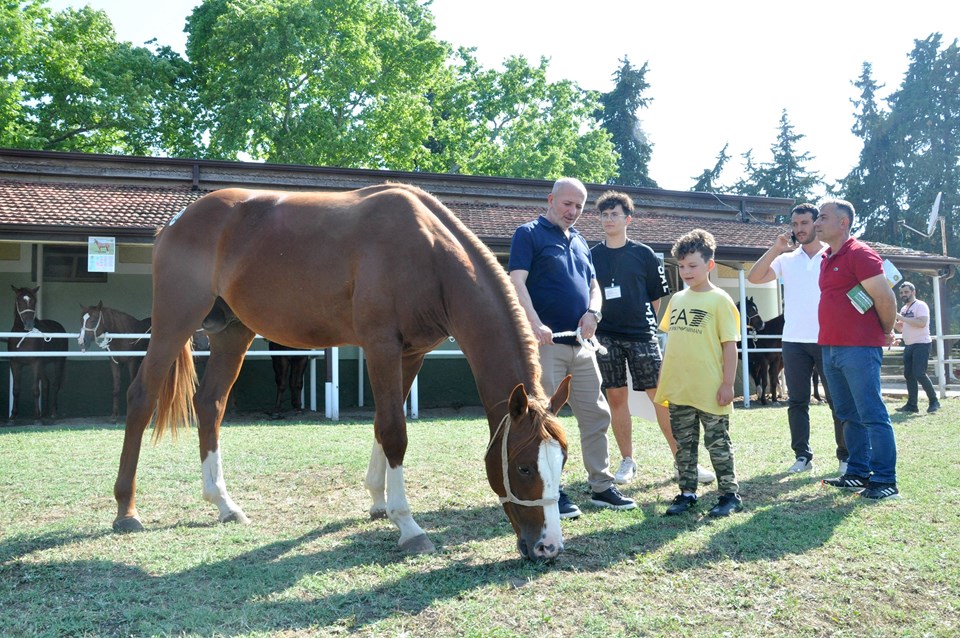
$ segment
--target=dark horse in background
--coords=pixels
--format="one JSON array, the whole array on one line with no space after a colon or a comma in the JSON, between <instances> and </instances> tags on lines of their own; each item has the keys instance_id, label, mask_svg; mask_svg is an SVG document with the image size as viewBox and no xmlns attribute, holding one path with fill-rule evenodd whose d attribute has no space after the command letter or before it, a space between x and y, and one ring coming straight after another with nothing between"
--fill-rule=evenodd
<instances>
[{"instance_id":1,"label":"dark horse in background","mask_svg":"<svg viewBox=\"0 0 960 638\"><path fill-rule=\"evenodd\" d=\"M276 418L281 418L282 400L288 386L291 394L291 404L295 413L299 414L303 412L302 397L302 392L304 384L304 376L308 362L308 357L304 355L287 355L283 356L270 356L274 372L275 382L277 387L275 405L272 415ZM272 351L288 351L296 349L269 341L268 348Z\"/></svg>"},{"instance_id":2,"label":"dark horse in background","mask_svg":"<svg viewBox=\"0 0 960 638\"><path fill-rule=\"evenodd\" d=\"M113 384L112 391L112 418L115 423L119 420L121 379L121 367L126 367L131 382L136 376L142 357L136 356L125 356L117 353L146 350L148 342L146 338L110 338L107 333L120 334L147 334L151 329L151 318L138 319L127 313L107 307L101 301L95 306L81 306L82 323L78 339L81 351L86 351L95 342L100 348L111 352L110 363Z\"/></svg>"},{"instance_id":3,"label":"dark horse in background","mask_svg":"<svg viewBox=\"0 0 960 638\"><path fill-rule=\"evenodd\" d=\"M57 419L58 405L58 395L63 382L66 357L10 357L13 398L10 415L11 419L17 419L22 372L29 366L33 374L34 417L37 421L47 415L51 420ZM10 332L66 333L64 327L56 321L37 318L37 295L39 288L20 288L11 285L15 296L14 321ZM8 351L13 352L55 352L68 350L68 340L64 338L44 338L10 337L7 341Z\"/></svg>"},{"instance_id":4,"label":"dark horse in background","mask_svg":"<svg viewBox=\"0 0 960 638\"><path fill-rule=\"evenodd\" d=\"M433 544L414 520L406 497L403 462L408 442L403 405L426 354L452 335L470 363L488 421L490 437L484 458L488 481L514 528L520 555L536 560L553 559L564 549L558 510L560 471L568 453L565 433L555 415L569 395L569 378L550 399L542 392L537 344L509 279L493 254L440 201L418 188L391 183L350 192L316 193L226 189L206 195L173 217L158 233L153 252L153 331L145 359L128 392L125 438L114 492L118 507L114 528L123 531L142 529L135 503L135 476L144 430L155 416L154 437L197 420L204 498L218 507L220 521L247 522L247 517L227 492L218 438L227 396L237 377L246 352L256 334L301 350L352 344L364 347L375 404L374 442L365 482L372 500L371 517L388 517L400 530L399 546L408 553L433 551ZM201 323L210 338L210 356L198 389L189 340Z\"/></svg>"},{"instance_id":5,"label":"dark horse in background","mask_svg":"<svg viewBox=\"0 0 960 638\"><path fill-rule=\"evenodd\" d=\"M764 406L767 402L766 397L768 389L771 401L775 403L779 401L779 378L784 366L782 352L763 352L751 353L749 358L751 375L755 383L759 402ZM784 324L784 318L782 314L765 322L756 332L758 336L772 336L773 338L756 340L756 347L761 349L782 348L782 336Z\"/></svg>"}]
</instances>

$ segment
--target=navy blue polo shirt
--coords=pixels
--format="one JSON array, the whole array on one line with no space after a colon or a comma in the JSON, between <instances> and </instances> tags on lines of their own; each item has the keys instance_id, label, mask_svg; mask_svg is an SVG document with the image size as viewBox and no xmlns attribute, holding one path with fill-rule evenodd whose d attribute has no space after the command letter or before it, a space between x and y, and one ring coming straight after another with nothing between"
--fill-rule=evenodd
<instances>
[{"instance_id":1,"label":"navy blue polo shirt","mask_svg":"<svg viewBox=\"0 0 960 638\"><path fill-rule=\"evenodd\" d=\"M569 228L569 239L559 227L542 216L536 220L522 225L515 231L511 244L508 271L523 270L528 272L526 285L534 307L542 322L551 328L553 332L575 331L581 318L589 306L591 282L596 276L587 242L575 228ZM575 338L556 339L556 343L576 344Z\"/></svg>"}]
</instances>

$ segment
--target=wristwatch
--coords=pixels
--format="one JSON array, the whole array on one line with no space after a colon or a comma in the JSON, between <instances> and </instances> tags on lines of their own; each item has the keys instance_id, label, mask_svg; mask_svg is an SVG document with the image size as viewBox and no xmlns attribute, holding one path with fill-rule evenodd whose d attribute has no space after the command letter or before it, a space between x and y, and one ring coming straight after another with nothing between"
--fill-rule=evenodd
<instances>
[{"instance_id":1,"label":"wristwatch","mask_svg":"<svg viewBox=\"0 0 960 638\"><path fill-rule=\"evenodd\" d=\"M588 309L587 312L594 315L595 318L597 323L601 322L602 320L602 312L599 310Z\"/></svg>"}]
</instances>

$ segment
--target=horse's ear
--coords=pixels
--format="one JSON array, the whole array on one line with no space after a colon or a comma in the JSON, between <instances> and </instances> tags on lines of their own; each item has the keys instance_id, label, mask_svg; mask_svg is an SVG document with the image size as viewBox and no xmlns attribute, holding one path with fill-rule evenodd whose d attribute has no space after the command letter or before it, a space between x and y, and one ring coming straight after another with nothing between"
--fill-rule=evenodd
<instances>
[{"instance_id":1,"label":"horse's ear","mask_svg":"<svg viewBox=\"0 0 960 638\"><path fill-rule=\"evenodd\" d=\"M747 303L753 303L753 297L747 297L746 299Z\"/></svg>"},{"instance_id":2,"label":"horse's ear","mask_svg":"<svg viewBox=\"0 0 960 638\"><path fill-rule=\"evenodd\" d=\"M517 419L527 412L528 408L528 396L522 383L516 386L511 393L508 410L512 419Z\"/></svg>"},{"instance_id":3,"label":"horse's ear","mask_svg":"<svg viewBox=\"0 0 960 638\"><path fill-rule=\"evenodd\" d=\"M12 284L10 284L12 290L16 293L20 292L19 291L17 287Z\"/></svg>"},{"instance_id":4,"label":"horse's ear","mask_svg":"<svg viewBox=\"0 0 960 638\"><path fill-rule=\"evenodd\" d=\"M550 400L549 407L550 412L556 415L567 401L569 396L569 388L572 377L571 375L567 375L560 384L553 396Z\"/></svg>"},{"instance_id":5,"label":"horse's ear","mask_svg":"<svg viewBox=\"0 0 960 638\"><path fill-rule=\"evenodd\" d=\"M102 310L103 306L102 300L100 300L99 302L98 300L97 308L98 310Z\"/></svg>"},{"instance_id":6,"label":"horse's ear","mask_svg":"<svg viewBox=\"0 0 960 638\"><path fill-rule=\"evenodd\" d=\"M40 288L40 286L38 286L32 289L33 296L34 294L35 296L38 292Z\"/></svg>"}]
</instances>

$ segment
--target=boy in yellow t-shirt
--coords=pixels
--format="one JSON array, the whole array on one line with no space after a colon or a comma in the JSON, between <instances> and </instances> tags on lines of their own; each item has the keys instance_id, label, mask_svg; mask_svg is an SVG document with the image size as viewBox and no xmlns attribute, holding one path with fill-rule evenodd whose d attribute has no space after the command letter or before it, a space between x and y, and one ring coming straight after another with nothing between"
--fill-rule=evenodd
<instances>
[{"instance_id":1,"label":"boy in yellow t-shirt","mask_svg":"<svg viewBox=\"0 0 960 638\"><path fill-rule=\"evenodd\" d=\"M729 295L710 282L709 273L714 269L715 239L709 232L697 228L676 241L671 252L678 261L680 276L688 288L672 296L659 327L668 335L655 402L668 405L672 431L678 447L676 455L681 492L666 511L667 515L681 514L697 504L697 456L701 423L705 447L709 453L718 482L719 502L709 512L710 517L727 516L743 508L735 475L733 449L729 434L729 416L732 412L733 388L737 366L737 342L740 337L740 320L738 310Z\"/></svg>"}]
</instances>

